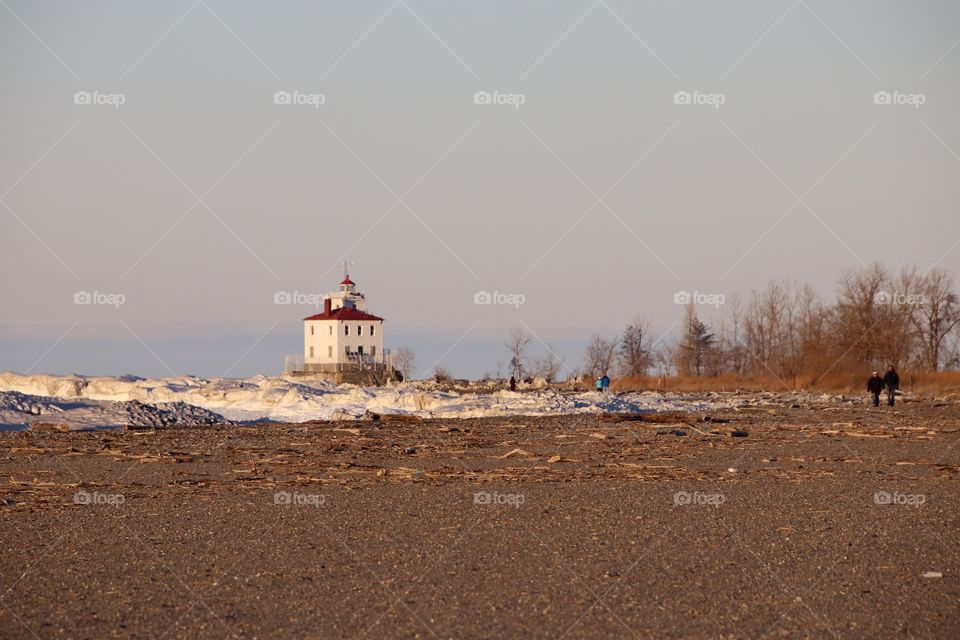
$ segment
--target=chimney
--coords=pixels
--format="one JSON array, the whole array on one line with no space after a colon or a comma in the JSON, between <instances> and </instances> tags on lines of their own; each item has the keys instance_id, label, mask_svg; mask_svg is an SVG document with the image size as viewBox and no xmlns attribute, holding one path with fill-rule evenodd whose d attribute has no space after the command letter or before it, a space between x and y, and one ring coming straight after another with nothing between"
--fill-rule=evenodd
<instances>
[{"instance_id":1,"label":"chimney","mask_svg":"<svg viewBox=\"0 0 960 640\"><path fill-rule=\"evenodd\" d=\"M330 315L331 311L331 301L330 297L324 297L324 314L326 315Z\"/></svg>"}]
</instances>

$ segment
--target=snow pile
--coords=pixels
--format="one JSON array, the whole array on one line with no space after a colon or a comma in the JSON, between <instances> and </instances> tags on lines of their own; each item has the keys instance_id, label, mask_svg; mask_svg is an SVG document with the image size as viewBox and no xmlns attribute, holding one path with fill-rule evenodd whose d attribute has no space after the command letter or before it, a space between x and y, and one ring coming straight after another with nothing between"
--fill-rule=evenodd
<instances>
[{"instance_id":1,"label":"snow pile","mask_svg":"<svg viewBox=\"0 0 960 640\"><path fill-rule=\"evenodd\" d=\"M35 423L65 424L72 428L121 426L125 425L136 426L159 427L171 425L194 425L221 424L227 422L223 416L208 410L181 402L150 404L145 404L135 400L122 402L82 399L64 400L48 397L25 394L17 391L0 392L0 429L23 428Z\"/></svg>"},{"instance_id":2,"label":"snow pile","mask_svg":"<svg viewBox=\"0 0 960 640\"><path fill-rule=\"evenodd\" d=\"M147 379L130 376L108 377L26 375L0 372L0 402L11 406L0 404L0 423L23 424L23 416L59 413L63 422L89 424L148 424L166 411L168 424L186 424L195 419L204 425L215 419L240 421L271 420L281 422L299 422L318 419L348 419L361 417L368 413L406 413L435 418L462 418L518 415L529 416L572 413L637 412L708 409L732 406L734 401L716 399L696 400L679 396L654 393L601 394L597 392L563 393L550 389L523 392L459 393L430 388L412 382L390 387L335 386L329 383L301 378L256 376L244 379L180 377ZM10 423L7 411L19 415L21 419ZM13 410L13 405L27 408Z\"/></svg>"}]
</instances>

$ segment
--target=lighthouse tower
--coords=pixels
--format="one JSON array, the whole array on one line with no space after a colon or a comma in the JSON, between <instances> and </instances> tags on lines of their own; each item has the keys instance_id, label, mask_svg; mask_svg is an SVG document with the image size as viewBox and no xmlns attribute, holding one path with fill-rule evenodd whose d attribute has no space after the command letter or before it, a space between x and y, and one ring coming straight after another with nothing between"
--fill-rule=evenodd
<instances>
[{"instance_id":1,"label":"lighthouse tower","mask_svg":"<svg viewBox=\"0 0 960 640\"><path fill-rule=\"evenodd\" d=\"M364 294L356 290L356 285L347 273L338 290L324 295L324 308L322 313L304 318L304 370L308 372L338 372L359 369L375 369L385 367L386 359L383 344L383 318L366 312L366 300Z\"/></svg>"}]
</instances>

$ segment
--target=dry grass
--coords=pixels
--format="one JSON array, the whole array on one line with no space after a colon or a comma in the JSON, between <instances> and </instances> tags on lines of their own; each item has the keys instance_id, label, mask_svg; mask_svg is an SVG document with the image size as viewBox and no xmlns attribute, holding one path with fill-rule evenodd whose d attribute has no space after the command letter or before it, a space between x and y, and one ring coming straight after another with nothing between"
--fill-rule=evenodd
<instances>
[{"instance_id":1,"label":"dry grass","mask_svg":"<svg viewBox=\"0 0 960 640\"><path fill-rule=\"evenodd\" d=\"M834 392L864 392L870 371L858 373L831 372L819 378L811 375L801 375L794 379L781 379L774 376L755 376L743 377L732 374L710 377L682 377L633 376L613 379L610 387L615 391L630 391L653 390L680 392L727 392L739 389L747 391L779 391L799 389L811 389ZM935 394L960 393L960 371L928 373L901 372L901 388L906 391Z\"/></svg>"}]
</instances>

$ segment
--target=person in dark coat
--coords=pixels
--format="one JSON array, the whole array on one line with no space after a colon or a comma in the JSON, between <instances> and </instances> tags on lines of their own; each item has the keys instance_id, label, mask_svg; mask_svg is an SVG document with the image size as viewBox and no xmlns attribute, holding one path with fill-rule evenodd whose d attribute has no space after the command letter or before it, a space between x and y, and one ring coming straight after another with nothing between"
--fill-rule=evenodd
<instances>
[{"instance_id":1,"label":"person in dark coat","mask_svg":"<svg viewBox=\"0 0 960 640\"><path fill-rule=\"evenodd\" d=\"M608 388L610 383L610 379L606 373L601 377L601 391L606 392Z\"/></svg>"},{"instance_id":2,"label":"person in dark coat","mask_svg":"<svg viewBox=\"0 0 960 640\"><path fill-rule=\"evenodd\" d=\"M512 375L509 381L509 387L511 391L516 391L517 382L515 377L513 376Z\"/></svg>"},{"instance_id":3,"label":"person in dark coat","mask_svg":"<svg viewBox=\"0 0 960 640\"><path fill-rule=\"evenodd\" d=\"M873 397L873 406L878 407L880 406L880 392L883 391L883 378L880 377L880 371L874 371L873 374L867 382L867 389Z\"/></svg>"},{"instance_id":4,"label":"person in dark coat","mask_svg":"<svg viewBox=\"0 0 960 640\"><path fill-rule=\"evenodd\" d=\"M880 400L880 395L884 388L884 379L880 377L879 372L874 371L872 375L868 380L867 387L868 392L872 394L873 406L875 407L879 406Z\"/></svg>"},{"instance_id":5,"label":"person in dark coat","mask_svg":"<svg viewBox=\"0 0 960 640\"><path fill-rule=\"evenodd\" d=\"M896 392L899 388L900 380L895 368L892 364L884 377L884 383L887 392L888 406L894 407L895 399Z\"/></svg>"}]
</instances>

